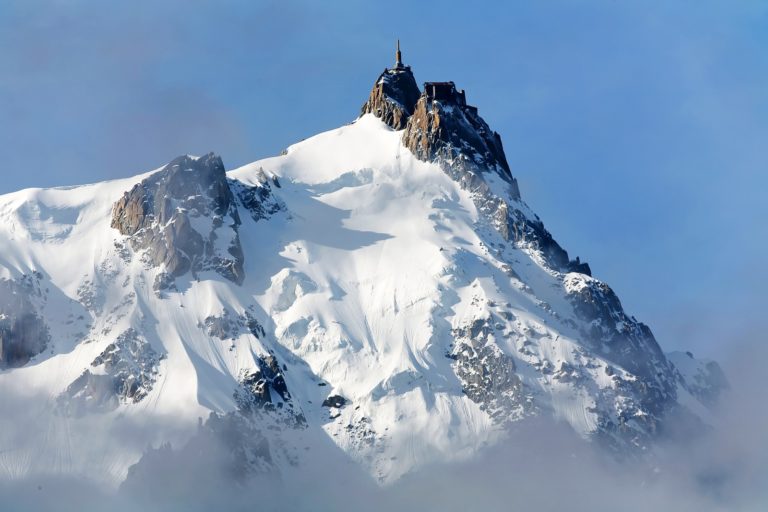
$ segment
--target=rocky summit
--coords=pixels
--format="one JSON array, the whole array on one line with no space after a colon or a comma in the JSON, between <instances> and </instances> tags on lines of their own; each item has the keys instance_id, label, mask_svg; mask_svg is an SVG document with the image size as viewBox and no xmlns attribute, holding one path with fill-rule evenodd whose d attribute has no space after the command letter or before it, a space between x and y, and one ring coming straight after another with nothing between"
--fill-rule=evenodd
<instances>
[{"instance_id":1,"label":"rocky summit","mask_svg":"<svg viewBox=\"0 0 768 512\"><path fill-rule=\"evenodd\" d=\"M650 459L684 417L688 432L705 429L709 412L728 383L717 364L682 353L666 354L650 329L625 310L617 294L578 258L571 258L525 201L498 136L453 82L427 82L420 88L398 49L394 67L379 75L358 119L290 146L283 154L226 171L221 157L183 155L156 170L129 178L79 187L25 190L0 198L0 395L23 402L25 433L0 428L0 447L12 443L15 450L0 451L0 478L83 475L106 486L152 488L158 477L212 464L243 486L265 475L286 481L306 469L322 480L330 464L361 477L386 485L426 465L468 458L514 434L516 425L546 417L564 423L577 436L621 458Z\"/></svg>"},{"instance_id":2,"label":"rocky summit","mask_svg":"<svg viewBox=\"0 0 768 512\"><path fill-rule=\"evenodd\" d=\"M240 220L226 177L221 159L212 153L200 158L182 156L172 161L159 172L142 181L125 194L114 206L111 225L122 234L127 235L134 250L146 250L145 255L153 265L163 267L166 271L156 282L158 288L167 287L171 279L189 271L196 272L212 268L228 279L239 284L243 279L243 256L237 231Z\"/></svg>"},{"instance_id":3,"label":"rocky summit","mask_svg":"<svg viewBox=\"0 0 768 512\"><path fill-rule=\"evenodd\" d=\"M400 130L404 128L413 112L420 95L420 91L410 67L403 65L398 41L395 66L390 69L385 69L376 81L368 99L361 109L361 115L373 114L395 130Z\"/></svg>"}]
</instances>

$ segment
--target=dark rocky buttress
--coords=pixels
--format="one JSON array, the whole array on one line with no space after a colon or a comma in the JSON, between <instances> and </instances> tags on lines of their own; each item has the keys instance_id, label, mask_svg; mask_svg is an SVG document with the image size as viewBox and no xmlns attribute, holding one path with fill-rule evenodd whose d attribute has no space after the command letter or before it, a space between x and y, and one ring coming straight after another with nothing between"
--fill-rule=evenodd
<instances>
[{"instance_id":1,"label":"dark rocky buttress","mask_svg":"<svg viewBox=\"0 0 768 512\"><path fill-rule=\"evenodd\" d=\"M0 279L0 369L24 366L35 356L44 351L51 339L51 334L43 316L34 303L43 293L40 286L41 273L35 272L17 280L7 279Z\"/></svg>"},{"instance_id":2,"label":"dark rocky buttress","mask_svg":"<svg viewBox=\"0 0 768 512\"><path fill-rule=\"evenodd\" d=\"M361 109L361 115L369 113L373 114L395 130L400 130L405 128L421 93L409 66L400 68L385 69L374 84L368 100Z\"/></svg>"},{"instance_id":3,"label":"dark rocky buttress","mask_svg":"<svg viewBox=\"0 0 768 512\"><path fill-rule=\"evenodd\" d=\"M435 163L464 189L469 191L478 210L503 239L524 250L537 252L549 268L562 273L568 298L574 308L574 319L566 321L584 327L575 334L586 353L592 353L631 372L635 380L617 378L618 396L625 392L637 398L637 403L623 405L618 425L611 423L611 411L601 411L602 432L628 430L618 437L630 438L638 434L628 427L640 422L633 414L643 412L646 423L637 432L653 433L657 421L665 416L670 403L674 402L678 374L661 351L649 328L625 313L617 297L607 285L591 277L589 265L569 256L521 199L517 182L510 170L499 135L480 116L476 107L467 104L465 92L456 88L454 82L427 82L414 104L411 69L403 69L399 59L394 70L384 70L362 112L372 112L393 128L400 129L406 119L401 141L418 159ZM511 358L487 345L482 324L478 324L454 332L455 346L449 356L455 361L454 368L466 394L488 411L497 421L524 416L536 408L517 375L515 365ZM561 381L578 377L578 372L561 365L553 375ZM609 404L616 402L608 397L605 402ZM622 423L624 416L633 420Z\"/></svg>"},{"instance_id":4,"label":"dark rocky buttress","mask_svg":"<svg viewBox=\"0 0 768 512\"><path fill-rule=\"evenodd\" d=\"M398 42L395 67L384 70L375 83L368 100L362 107L361 115L371 113L396 130L404 129L401 142L420 160L435 162L465 189L472 191L475 203L506 240L538 250L551 267L558 270L591 273L588 264L569 259L567 252L559 246L537 217L524 214L514 203L520 202L520 195L516 179L512 176L502 145L501 138L480 116L476 107L467 104L465 92L456 88L454 82L426 82L423 93L419 90L410 67L402 64ZM505 191L492 190L487 176L490 172L496 175L506 184Z\"/></svg>"},{"instance_id":5,"label":"dark rocky buttress","mask_svg":"<svg viewBox=\"0 0 768 512\"><path fill-rule=\"evenodd\" d=\"M403 65L401 55L400 46L398 41L396 53L395 66L391 69L385 69L376 81L371 92L368 100L361 109L361 116L369 113L373 114L395 130L405 129L409 118L413 113L416 104L421 94L410 67Z\"/></svg>"},{"instance_id":6,"label":"dark rocky buttress","mask_svg":"<svg viewBox=\"0 0 768 512\"><path fill-rule=\"evenodd\" d=\"M419 159L438 163L442 169L465 189L473 192L473 199L478 209L488 217L504 239L539 251L552 268L563 271L575 271L591 275L590 267L578 259L570 260L568 254L554 239L537 217L525 214L521 209L522 205L517 181L512 175L503 148L499 134L492 130L479 114L477 108L467 104L465 92L456 88L453 82L427 82L403 133L402 143ZM498 176L505 184L504 189L492 190L489 180L489 173Z\"/></svg>"},{"instance_id":7,"label":"dark rocky buttress","mask_svg":"<svg viewBox=\"0 0 768 512\"><path fill-rule=\"evenodd\" d=\"M456 159L468 160L488 170L496 170L505 179L514 183L503 149L500 136L479 116L477 108L466 104L465 92L457 90L453 82L426 82L424 91L418 100L403 137L404 145L421 160L439 160L452 161ZM519 196L515 183L515 197Z\"/></svg>"},{"instance_id":8,"label":"dark rocky buttress","mask_svg":"<svg viewBox=\"0 0 768 512\"><path fill-rule=\"evenodd\" d=\"M156 352L140 333L130 328L121 334L97 356L78 378L74 380L58 398L58 405L64 413L77 416L90 412L103 412L113 410L121 404L138 403L150 393L159 375L160 361L166 356Z\"/></svg>"},{"instance_id":9,"label":"dark rocky buttress","mask_svg":"<svg viewBox=\"0 0 768 512\"><path fill-rule=\"evenodd\" d=\"M238 227L241 222L232 192L229 186L221 158L211 153L199 158L184 156L178 157L124 194L114 205L111 226L127 236L134 251L145 250L147 257L154 266L162 267L169 278L159 281L167 283L191 270L193 273L205 270L213 270L235 283L242 283L244 276L243 268L244 258L238 234Z\"/></svg>"}]
</instances>

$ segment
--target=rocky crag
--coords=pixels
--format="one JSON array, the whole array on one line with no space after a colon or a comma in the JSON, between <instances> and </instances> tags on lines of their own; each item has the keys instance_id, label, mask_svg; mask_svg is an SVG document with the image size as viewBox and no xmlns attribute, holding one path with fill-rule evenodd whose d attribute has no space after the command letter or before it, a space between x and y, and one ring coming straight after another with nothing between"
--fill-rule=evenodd
<instances>
[{"instance_id":1,"label":"rocky crag","mask_svg":"<svg viewBox=\"0 0 768 512\"><path fill-rule=\"evenodd\" d=\"M30 275L23 275L19 280L5 279L0 279L0 368L19 367L28 363L30 359L39 354L47 347L51 337L49 328L39 311L37 305L43 297L45 292L40 287L41 274L36 272Z\"/></svg>"},{"instance_id":2,"label":"rocky crag","mask_svg":"<svg viewBox=\"0 0 768 512\"><path fill-rule=\"evenodd\" d=\"M651 330L626 312L616 293L577 258L570 258L523 199L498 135L452 82L427 82L421 90L398 52L395 66L379 75L358 121L299 142L281 154L226 172L218 155L180 156L153 173L81 187L28 190L0 197L0 395L20 395L24 407L58 408L40 438L0 428L1 460L0 477L55 471L144 488L183 468L202 468L189 482L206 478L210 462L240 486L314 461L326 468L331 455L356 464L347 466L380 482L392 482L421 466L471 456L533 417L563 420L581 437L597 441L621 457L648 454L679 417L695 428L728 384L718 365L683 353L664 355ZM134 443L121 436L127 424L137 425ZM93 457L94 429L106 436ZM36 391L45 399L34 403L25 397Z\"/></svg>"},{"instance_id":3,"label":"rocky crag","mask_svg":"<svg viewBox=\"0 0 768 512\"><path fill-rule=\"evenodd\" d=\"M243 264L244 257L238 231L241 221L237 207L238 199L255 219L265 218L280 209L280 204L272 197L270 182L263 171L259 177L260 186L249 187L228 182L221 158L211 153L202 157L180 156L130 190L114 205L111 226L127 237L134 251L141 252L149 264L162 269L155 281L155 289L160 290L172 287L175 278L190 272L194 275L209 269L240 285L244 278Z\"/></svg>"},{"instance_id":4,"label":"rocky crag","mask_svg":"<svg viewBox=\"0 0 768 512\"><path fill-rule=\"evenodd\" d=\"M681 385L708 404L727 384L718 366L699 366L687 380L665 356L648 327L625 313L618 298L608 285L592 277L589 265L578 258L572 260L522 199L516 179L512 174L498 133L492 130L479 114L477 107L467 104L466 92L457 88L453 82L425 82L423 90L415 95L411 69L402 67L398 46L397 65L379 78L362 110L362 114L371 113L395 130L402 130L401 143L420 160L436 163L463 188L471 192L475 205L483 215L483 223L492 228L486 239L489 245L499 247L498 256L504 261L504 244L529 252L543 263L562 285L572 310L569 316L556 318L566 332L571 329L579 344L578 350L585 358L585 367L576 367L565 363L555 366L529 350L530 342L524 341L515 358L504 352L497 330L524 340L530 336L520 324L501 317L495 327L489 323L493 313L454 330L454 343L447 356L454 360L454 369L468 397L479 404L498 422L505 423L539 411L533 390L526 389L517 375L516 359L530 365L545 379L555 383L565 383L597 398L594 409L599 427L594 437L620 452L629 447L645 450L652 438L662 432L665 417L676 412L677 386ZM608 388L597 391L593 383L600 378L592 371L600 366L613 382ZM512 259L502 262L512 278L521 278L512 269ZM390 106L397 105L396 116Z\"/></svg>"},{"instance_id":5,"label":"rocky crag","mask_svg":"<svg viewBox=\"0 0 768 512\"><path fill-rule=\"evenodd\" d=\"M398 41L398 47L395 66L391 69L385 68L374 85L368 99L361 109L361 115L373 114L395 130L400 130L406 127L408 120L412 114L421 93L410 67L402 64Z\"/></svg>"}]
</instances>

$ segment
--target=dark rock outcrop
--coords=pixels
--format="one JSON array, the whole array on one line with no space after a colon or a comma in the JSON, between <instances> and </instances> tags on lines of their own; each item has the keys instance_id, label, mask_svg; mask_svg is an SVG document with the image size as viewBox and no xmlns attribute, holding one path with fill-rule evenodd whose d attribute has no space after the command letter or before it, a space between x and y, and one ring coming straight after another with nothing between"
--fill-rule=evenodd
<instances>
[{"instance_id":1,"label":"dark rock outcrop","mask_svg":"<svg viewBox=\"0 0 768 512\"><path fill-rule=\"evenodd\" d=\"M240 220L233 194L229 186L221 158L211 153L199 158L181 156L135 186L114 204L111 226L127 236L134 251L145 250L150 263L161 268L174 279L189 271L196 272L211 270L240 285L244 279L243 266L244 258L238 232ZM168 279L160 281L167 284Z\"/></svg>"},{"instance_id":2,"label":"dark rock outcrop","mask_svg":"<svg viewBox=\"0 0 768 512\"><path fill-rule=\"evenodd\" d=\"M210 336L223 340L236 338L242 334L249 333L257 338L261 338L265 336L265 331L263 327L253 316L250 312L246 311L239 315L226 308L221 315L210 315L197 325L206 332Z\"/></svg>"},{"instance_id":3,"label":"dark rock outcrop","mask_svg":"<svg viewBox=\"0 0 768 512\"><path fill-rule=\"evenodd\" d=\"M270 354L256 359L258 368L245 372L241 375L239 388L234 392L234 398L240 413L247 415L257 415L263 412L270 413L278 413L274 416L281 418L282 423L295 427L305 426L306 420L300 410L295 406L287 386L283 371L274 355Z\"/></svg>"},{"instance_id":4,"label":"dark rock outcrop","mask_svg":"<svg viewBox=\"0 0 768 512\"><path fill-rule=\"evenodd\" d=\"M514 183L503 149L499 134L491 130L487 123L479 116L477 108L466 104L465 92L457 90L453 82L427 82L423 93L417 103L403 136L403 144L420 159L434 161L439 160L451 162L457 159L468 160L483 169L496 171L510 183Z\"/></svg>"},{"instance_id":5,"label":"dark rock outcrop","mask_svg":"<svg viewBox=\"0 0 768 512\"><path fill-rule=\"evenodd\" d=\"M516 204L522 205L517 181L512 175L505 155L499 134L493 131L478 113L477 108L467 104L465 91L456 89L454 82L427 82L423 93L419 99L403 134L403 143L418 159L438 163L442 169L465 189L472 192L474 201L479 210L486 215L505 240L539 251L551 267L558 270L592 274L589 265L578 260L571 261L567 253L554 239L536 215L524 213ZM494 189L489 185L488 173L500 177L504 187Z\"/></svg>"},{"instance_id":6,"label":"dark rock outcrop","mask_svg":"<svg viewBox=\"0 0 768 512\"><path fill-rule=\"evenodd\" d=\"M48 326L33 304L33 298L41 295L39 284L40 275L36 273L30 276L24 276L18 281L4 279L0 280L0 368L19 367L28 363L30 359L44 351L50 341L51 337Z\"/></svg>"},{"instance_id":7,"label":"dark rock outcrop","mask_svg":"<svg viewBox=\"0 0 768 512\"><path fill-rule=\"evenodd\" d=\"M230 180L230 187L242 206L247 210L254 221L258 221L262 219L266 219L284 208L284 204L274 196L272 186L280 189L280 184L276 176L268 177L261 166L256 173L257 184L252 186L248 186L238 181Z\"/></svg>"},{"instance_id":8,"label":"dark rock outcrop","mask_svg":"<svg viewBox=\"0 0 768 512\"><path fill-rule=\"evenodd\" d=\"M479 404L481 409L485 411L497 422L504 423L521 418L531 411L533 406L532 397L526 391L521 379L516 373L516 366L513 358L500 350L490 339L494 330L487 320L477 319L472 324L453 330L455 342L454 348L448 355L454 362L454 370L462 386L463 392L473 401Z\"/></svg>"},{"instance_id":9,"label":"dark rock outcrop","mask_svg":"<svg viewBox=\"0 0 768 512\"><path fill-rule=\"evenodd\" d=\"M588 326L579 330L579 338L589 349L603 358L627 370L642 379L642 386L637 390L644 409L660 415L669 403L676 399L676 383L677 379L674 368L669 362L662 351L648 326L628 316L625 312L618 298L609 286L598 280L578 274L568 274L565 279L564 284L567 296L581 325Z\"/></svg>"},{"instance_id":10,"label":"dark rock outcrop","mask_svg":"<svg viewBox=\"0 0 768 512\"><path fill-rule=\"evenodd\" d=\"M88 412L109 411L121 404L137 403L144 399L152 389L158 377L160 362L163 358L133 329L129 329L124 332L99 355L92 362L89 368L84 371L82 375L69 385L59 398L59 404L66 413L78 415Z\"/></svg>"},{"instance_id":11,"label":"dark rock outcrop","mask_svg":"<svg viewBox=\"0 0 768 512\"><path fill-rule=\"evenodd\" d=\"M591 270L588 263L580 261L578 257L574 260L570 260L568 253L555 240L538 216L530 217L517 208L510 209L505 201L503 207L496 209L495 214L502 235L506 240L514 242L518 247L527 247L539 251L544 259L552 268L565 272L577 272L591 276Z\"/></svg>"},{"instance_id":12,"label":"dark rock outcrop","mask_svg":"<svg viewBox=\"0 0 768 512\"><path fill-rule=\"evenodd\" d=\"M390 69L385 69L376 81L368 99L361 109L361 115L369 113L373 114L395 130L401 130L406 127L409 117L413 114L414 108L420 96L420 91L409 66Z\"/></svg>"},{"instance_id":13,"label":"dark rock outcrop","mask_svg":"<svg viewBox=\"0 0 768 512\"><path fill-rule=\"evenodd\" d=\"M348 400L340 395L329 395L322 403L323 407L335 408L339 408L343 407L347 404Z\"/></svg>"}]
</instances>

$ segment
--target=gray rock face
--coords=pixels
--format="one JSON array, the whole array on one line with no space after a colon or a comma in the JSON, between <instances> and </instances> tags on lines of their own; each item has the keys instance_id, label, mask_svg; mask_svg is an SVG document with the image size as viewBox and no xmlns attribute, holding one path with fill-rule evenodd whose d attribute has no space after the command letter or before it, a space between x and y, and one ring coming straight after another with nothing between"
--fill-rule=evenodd
<instances>
[{"instance_id":1,"label":"gray rock face","mask_svg":"<svg viewBox=\"0 0 768 512\"><path fill-rule=\"evenodd\" d=\"M628 316L625 312L618 298L611 288L603 282L576 274L572 274L565 277L565 286L568 298L573 306L576 317L584 321L590 327L581 331L582 339L590 342L591 348L604 358L617 364L637 375L649 379L655 379L660 371L670 378L659 384L668 390L674 387L674 379L671 372L671 368L648 326Z\"/></svg>"},{"instance_id":2,"label":"gray rock face","mask_svg":"<svg viewBox=\"0 0 768 512\"><path fill-rule=\"evenodd\" d=\"M348 403L347 399L340 395L329 395L322 403L322 407L335 408L342 408Z\"/></svg>"},{"instance_id":3,"label":"gray rock face","mask_svg":"<svg viewBox=\"0 0 768 512\"><path fill-rule=\"evenodd\" d=\"M36 273L29 276L24 276L18 281L4 279L0 280L0 368L19 367L28 363L30 359L44 351L50 341L51 337L48 326L33 304L33 299L40 296L39 281L42 276Z\"/></svg>"},{"instance_id":4,"label":"gray rock face","mask_svg":"<svg viewBox=\"0 0 768 512\"><path fill-rule=\"evenodd\" d=\"M135 251L145 250L150 263L163 269L173 279L189 271L196 272L211 270L240 285L244 279L243 266L244 258L237 229L241 223L233 194L229 186L221 159L211 153L199 158L184 156L175 159L163 168L131 189L114 205L111 226L130 238L130 244ZM168 285L169 279L159 280L159 286Z\"/></svg>"},{"instance_id":5,"label":"gray rock face","mask_svg":"<svg viewBox=\"0 0 768 512\"><path fill-rule=\"evenodd\" d=\"M570 274L565 277L564 285L576 317L583 321L580 325L589 325L580 331L580 339L589 349L603 358L627 370L642 379L642 385L637 388L636 396L640 397L641 406L654 414L662 415L666 409L668 404L676 400L676 383L678 379L673 365L669 363L648 327L626 314L618 298L608 285L597 280L578 274Z\"/></svg>"},{"instance_id":6,"label":"gray rock face","mask_svg":"<svg viewBox=\"0 0 768 512\"><path fill-rule=\"evenodd\" d=\"M412 73L410 67L403 66L390 69L385 69L376 81L368 99L361 109L361 115L369 113L373 114L395 130L401 130L406 127L409 117L413 114L414 108L420 96L420 91Z\"/></svg>"},{"instance_id":7,"label":"gray rock face","mask_svg":"<svg viewBox=\"0 0 768 512\"><path fill-rule=\"evenodd\" d=\"M280 417L283 423L293 427L301 427L306 425L306 420L302 412L294 405L281 368L276 357L272 354L257 359L258 368L243 373L240 380L240 387L235 391L234 396L235 401L241 414L249 415L258 414L262 412L275 413L275 417Z\"/></svg>"},{"instance_id":8,"label":"gray rock face","mask_svg":"<svg viewBox=\"0 0 768 512\"><path fill-rule=\"evenodd\" d=\"M476 107L467 105L465 92L457 90L453 82L438 83L428 82L408 122L402 138L403 144L419 159L439 163L442 169L465 189L473 192L473 199L479 210L486 214L505 240L531 247L539 251L552 267L559 270L574 271L591 274L589 266L578 259L571 261L566 251L560 247L538 218L523 213L519 208L511 206L520 200L519 186L510 171L499 134L493 131L479 115ZM491 172L506 182L506 190L502 197L491 189L486 176Z\"/></svg>"},{"instance_id":9,"label":"gray rock face","mask_svg":"<svg viewBox=\"0 0 768 512\"><path fill-rule=\"evenodd\" d=\"M132 328L124 332L98 356L93 361L88 369L69 386L59 398L59 405L69 414L79 415L88 412L110 411L120 404L137 403L144 399L152 389L159 375L159 365L163 357L157 354L147 342Z\"/></svg>"},{"instance_id":10,"label":"gray rock face","mask_svg":"<svg viewBox=\"0 0 768 512\"><path fill-rule=\"evenodd\" d=\"M542 256L553 269L565 272L577 272L591 276L591 270L588 263L580 261L578 257L574 260L570 259L567 251L559 245L538 217L531 218L517 208L510 208L507 203L500 199L496 199L499 206L494 212L499 230L506 240L514 242L518 246L532 248L540 252Z\"/></svg>"},{"instance_id":11,"label":"gray rock face","mask_svg":"<svg viewBox=\"0 0 768 512\"><path fill-rule=\"evenodd\" d=\"M478 319L468 326L452 331L455 341L453 349L447 356L455 361L454 370L462 385L463 392L475 402L495 420L501 423L517 420L526 415L533 408L532 397L525 390L520 378L516 375L516 366L512 357L503 353L489 338L493 329L486 320Z\"/></svg>"},{"instance_id":12,"label":"gray rock face","mask_svg":"<svg viewBox=\"0 0 768 512\"><path fill-rule=\"evenodd\" d=\"M284 208L284 204L275 197L272 186L280 188L280 183L276 177L269 178L261 167L259 169L257 175L259 186L247 186L242 183L230 180L230 187L242 206L249 212L254 221L266 219Z\"/></svg>"},{"instance_id":13,"label":"gray rock face","mask_svg":"<svg viewBox=\"0 0 768 512\"><path fill-rule=\"evenodd\" d=\"M420 96L403 136L403 144L421 160L439 160L452 161L456 159L469 160L484 169L497 170L500 175L516 186L516 182L512 176L503 150L501 139L478 114L477 108L466 104L465 91L458 91L453 82L426 82L424 93Z\"/></svg>"}]
</instances>

